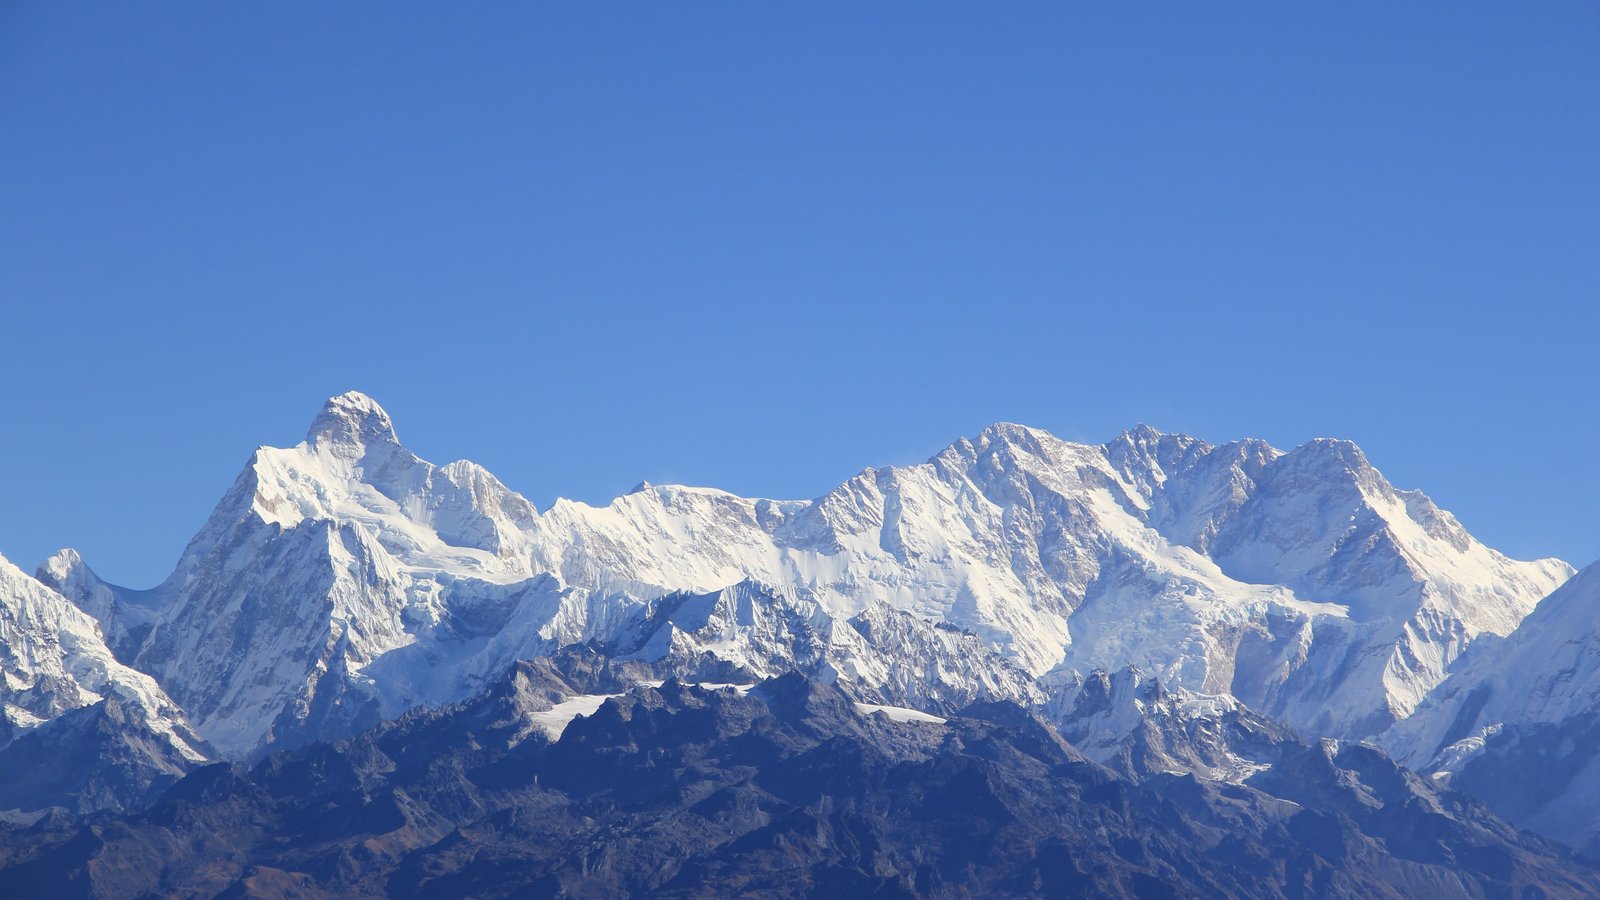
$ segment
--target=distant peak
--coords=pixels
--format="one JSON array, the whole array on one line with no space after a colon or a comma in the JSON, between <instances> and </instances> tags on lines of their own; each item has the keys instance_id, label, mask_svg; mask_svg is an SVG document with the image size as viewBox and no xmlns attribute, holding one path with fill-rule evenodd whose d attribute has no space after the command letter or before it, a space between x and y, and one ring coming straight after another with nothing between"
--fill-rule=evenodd
<instances>
[{"instance_id":1,"label":"distant peak","mask_svg":"<svg viewBox=\"0 0 1600 900\"><path fill-rule=\"evenodd\" d=\"M62 548L49 556L41 565L41 569L51 569L65 571L84 565L81 554L75 548Z\"/></svg>"},{"instance_id":2,"label":"distant peak","mask_svg":"<svg viewBox=\"0 0 1600 900\"><path fill-rule=\"evenodd\" d=\"M1295 453L1306 459L1339 463L1351 468L1365 468L1370 465L1363 451L1353 441L1331 438L1313 438L1295 449Z\"/></svg>"},{"instance_id":3,"label":"distant peak","mask_svg":"<svg viewBox=\"0 0 1600 900\"><path fill-rule=\"evenodd\" d=\"M1154 465L1158 470L1177 465L1187 455L1193 452L1208 452L1212 446L1200 439L1180 432L1164 432L1144 423L1139 423L1101 445L1113 464L1126 469L1130 466L1141 468Z\"/></svg>"},{"instance_id":4,"label":"distant peak","mask_svg":"<svg viewBox=\"0 0 1600 900\"><path fill-rule=\"evenodd\" d=\"M307 433L307 441L313 445L345 445L398 444L392 421L383 408L369 396L357 391L351 391L328 399Z\"/></svg>"},{"instance_id":5,"label":"distant peak","mask_svg":"<svg viewBox=\"0 0 1600 900\"><path fill-rule=\"evenodd\" d=\"M77 550L72 548L63 548L50 555L37 569L35 575L36 579L59 591L62 585L76 574L88 571L88 567Z\"/></svg>"},{"instance_id":6,"label":"distant peak","mask_svg":"<svg viewBox=\"0 0 1600 900\"><path fill-rule=\"evenodd\" d=\"M1123 437L1136 444L1145 444L1159 442L1165 435L1162 431L1142 422L1123 432Z\"/></svg>"},{"instance_id":7,"label":"distant peak","mask_svg":"<svg viewBox=\"0 0 1600 900\"><path fill-rule=\"evenodd\" d=\"M1031 433L1036 430L1022 424L1005 421L997 421L984 428L979 434L992 435L1010 435Z\"/></svg>"},{"instance_id":8,"label":"distant peak","mask_svg":"<svg viewBox=\"0 0 1600 900\"><path fill-rule=\"evenodd\" d=\"M66 548L57 551L39 565L34 575L34 579L56 592L66 596L81 608L98 618L103 611L85 607L83 600L104 583L89 567L76 549Z\"/></svg>"},{"instance_id":9,"label":"distant peak","mask_svg":"<svg viewBox=\"0 0 1600 900\"><path fill-rule=\"evenodd\" d=\"M1010 422L996 422L979 431L978 438L980 443L996 443L1036 445L1042 437L1049 437L1046 433L1028 426Z\"/></svg>"}]
</instances>

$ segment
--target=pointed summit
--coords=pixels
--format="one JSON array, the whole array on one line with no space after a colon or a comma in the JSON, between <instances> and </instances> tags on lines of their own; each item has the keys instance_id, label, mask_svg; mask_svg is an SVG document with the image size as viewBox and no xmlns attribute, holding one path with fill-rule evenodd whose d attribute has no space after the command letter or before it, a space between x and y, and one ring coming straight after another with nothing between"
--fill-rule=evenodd
<instances>
[{"instance_id":1,"label":"pointed summit","mask_svg":"<svg viewBox=\"0 0 1600 900\"><path fill-rule=\"evenodd\" d=\"M993 423L981 430L970 442L980 450L996 447L1004 447L1017 448L1029 453L1037 453L1043 445L1057 441L1054 436L1042 430L1015 423L1001 421Z\"/></svg>"},{"instance_id":2,"label":"pointed summit","mask_svg":"<svg viewBox=\"0 0 1600 900\"><path fill-rule=\"evenodd\" d=\"M359 391L351 391L328 399L308 431L307 442L314 447L345 445L367 446L377 444L399 445L390 417L376 401Z\"/></svg>"},{"instance_id":3,"label":"pointed summit","mask_svg":"<svg viewBox=\"0 0 1600 900\"><path fill-rule=\"evenodd\" d=\"M986 439L990 441L1015 441L1035 438L1044 432L1018 423L1002 421L997 421L983 428L977 435L980 439Z\"/></svg>"}]
</instances>

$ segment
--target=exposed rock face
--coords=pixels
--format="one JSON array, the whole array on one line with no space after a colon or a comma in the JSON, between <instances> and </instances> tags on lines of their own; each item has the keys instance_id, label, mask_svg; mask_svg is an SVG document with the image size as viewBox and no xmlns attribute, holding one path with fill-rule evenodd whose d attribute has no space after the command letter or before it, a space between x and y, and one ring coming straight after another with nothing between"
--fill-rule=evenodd
<instances>
[{"instance_id":1,"label":"exposed rock face","mask_svg":"<svg viewBox=\"0 0 1600 900\"><path fill-rule=\"evenodd\" d=\"M1277 763L1285 745L1299 743L1290 730L1256 714L1230 696L1200 695L1164 687L1159 681L1132 667L1112 674L1096 670L1074 690L1062 693L1056 702L1060 733L1087 756L1129 778L1140 780L1155 776L1189 773L1208 780L1242 783Z\"/></svg>"}]
</instances>

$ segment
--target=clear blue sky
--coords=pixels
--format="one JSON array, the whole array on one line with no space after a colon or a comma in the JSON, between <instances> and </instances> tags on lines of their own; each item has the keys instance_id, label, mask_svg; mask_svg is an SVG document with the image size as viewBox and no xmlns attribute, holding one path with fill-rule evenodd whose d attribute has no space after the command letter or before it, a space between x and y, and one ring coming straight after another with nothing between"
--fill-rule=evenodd
<instances>
[{"instance_id":1,"label":"clear blue sky","mask_svg":"<svg viewBox=\"0 0 1600 900\"><path fill-rule=\"evenodd\" d=\"M411 447L436 461L473 457L543 507L556 495L602 502L641 479L709 484L763 496L815 496L867 465L918 461L993 420L1015 420L1098 442L1139 421L1219 441L1255 435L1285 447L1323 434L1355 439L1398 485L1423 488L1490 543L1518 556L1600 557L1600 340L1600 7L1591 2L1258 4L524 4L5 2L0 17L0 551L28 570L56 546L78 546L103 576L139 587L159 582L257 444L294 444L326 396L357 387L385 403Z\"/></svg>"}]
</instances>

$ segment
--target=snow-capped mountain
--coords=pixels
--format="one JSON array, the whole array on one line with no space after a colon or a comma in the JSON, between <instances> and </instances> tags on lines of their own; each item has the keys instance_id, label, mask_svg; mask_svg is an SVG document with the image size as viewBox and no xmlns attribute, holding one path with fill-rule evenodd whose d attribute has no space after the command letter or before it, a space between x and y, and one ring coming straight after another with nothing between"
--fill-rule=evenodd
<instances>
[{"instance_id":1,"label":"snow-capped mountain","mask_svg":"<svg viewBox=\"0 0 1600 900\"><path fill-rule=\"evenodd\" d=\"M1539 600L1572 574L1572 567L1556 559L1516 562L1481 544L1419 491L1397 491L1352 443L1317 439L1283 454L1255 440L1213 447L1186 437L1138 430L1108 446L1108 453L1150 503L1146 521L1173 544L1200 551L1238 583L1282 585L1304 600L1338 605L1343 612L1286 621L1269 613L1263 631L1242 634L1232 656L1231 692L1251 706L1296 725L1309 734L1364 736L1411 712L1463 650L1479 636L1508 634ZM1176 687L1205 689L1191 680L1167 678Z\"/></svg>"},{"instance_id":2,"label":"snow-capped mountain","mask_svg":"<svg viewBox=\"0 0 1600 900\"><path fill-rule=\"evenodd\" d=\"M624 646L645 622L672 624L634 652L713 655L761 676L812 651L776 645L798 634L818 642L809 660L852 675L864 692L913 684L958 696L983 696L975 667L907 667L933 650L978 659L926 623L960 630L1046 690L1082 683L1078 673L1136 665L1175 690L1231 696L1313 734L1367 735L1406 715L1478 636L1505 634L1572 570L1560 561L1516 562L1482 545L1419 493L1394 490L1351 443L1317 440L1285 454L1255 440L1217 446L1140 427L1104 445L1073 444L1018 425L995 425L915 466L867 470L812 502L747 499L713 489L646 485L602 508L564 500L543 513L472 462L435 466L404 449L387 414L371 399L355 392L331 399L297 447L259 449L163 585L142 595L103 585L73 556L52 560L50 578L101 619L123 656L158 678L209 741L235 757L269 744L349 732L417 705L448 703L472 694L515 661L581 642ZM662 599L679 593L710 597L747 580L777 592L758 620L718 618L717 600L685 601L668 613Z\"/></svg>"},{"instance_id":3,"label":"snow-capped mountain","mask_svg":"<svg viewBox=\"0 0 1600 900\"><path fill-rule=\"evenodd\" d=\"M229 756L243 755L267 741L290 742L359 729L418 704L449 702L476 691L475 676L500 674L512 660L592 638L589 610L618 612L628 606L532 573L529 546L533 507L470 462L438 467L420 460L399 445L386 413L362 395L350 394L331 400L313 424L305 442L287 450L260 448L188 547L171 577L141 599L143 607L159 609L160 623L141 639L126 629L112 636L118 645L138 643L132 660L167 686L208 740ZM114 588L113 609L133 602L130 594ZM70 583L71 569L57 576Z\"/></svg>"},{"instance_id":4,"label":"snow-capped mountain","mask_svg":"<svg viewBox=\"0 0 1600 900\"><path fill-rule=\"evenodd\" d=\"M137 801L153 786L172 782L194 764L207 759L207 748L189 727L185 715L150 676L119 663L102 638L95 620L0 556L0 770L28 776L0 780L0 809L32 810L54 805L89 808Z\"/></svg>"},{"instance_id":5,"label":"snow-capped mountain","mask_svg":"<svg viewBox=\"0 0 1600 900\"><path fill-rule=\"evenodd\" d=\"M1573 570L1558 560L1518 563L1480 544L1420 493L1396 491L1351 443L1318 440L1285 454L1254 440L1218 447L1141 427L1102 446L1073 444L1021 426L996 425L917 466L869 470L811 503L748 500L705 489L645 488L600 509L562 501L538 519L540 562L572 584L619 585L647 594L667 587L700 590L741 577L804 588L830 609L850 611L876 602L975 632L1034 675L1138 665L1174 687L1209 693L1230 693L1311 733L1366 735L1407 714L1478 634L1505 634Z\"/></svg>"},{"instance_id":6,"label":"snow-capped mountain","mask_svg":"<svg viewBox=\"0 0 1600 900\"><path fill-rule=\"evenodd\" d=\"M1600 854L1600 669L1600 566L1587 567L1547 598L1510 637L1476 647L1411 717L1381 736L1381 742L1399 759L1417 769L1448 779L1452 786L1480 796L1507 820Z\"/></svg>"}]
</instances>

